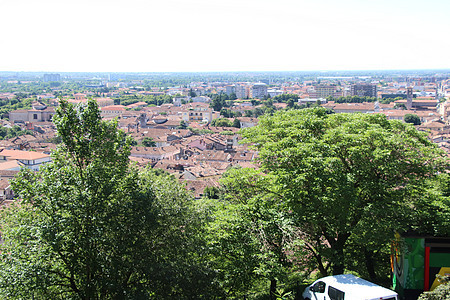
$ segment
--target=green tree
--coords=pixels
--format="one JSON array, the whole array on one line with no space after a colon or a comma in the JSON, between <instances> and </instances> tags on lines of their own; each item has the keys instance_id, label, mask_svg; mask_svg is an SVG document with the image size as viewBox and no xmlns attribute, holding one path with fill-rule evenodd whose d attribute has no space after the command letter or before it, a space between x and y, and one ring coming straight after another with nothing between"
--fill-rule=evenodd
<instances>
[{"instance_id":1,"label":"green tree","mask_svg":"<svg viewBox=\"0 0 450 300\"><path fill-rule=\"evenodd\" d=\"M210 107L213 108L214 111L216 111L220 112L223 107L226 106L226 102L224 97L221 96L223 95L214 95L212 98L212 103L211 101Z\"/></svg>"},{"instance_id":2,"label":"green tree","mask_svg":"<svg viewBox=\"0 0 450 300\"><path fill-rule=\"evenodd\" d=\"M145 147L156 147L156 142L150 137L144 137L141 141L142 145Z\"/></svg>"},{"instance_id":3,"label":"green tree","mask_svg":"<svg viewBox=\"0 0 450 300\"><path fill-rule=\"evenodd\" d=\"M181 120L179 126L177 126L177 129L185 129L189 126L188 125L184 120Z\"/></svg>"},{"instance_id":4,"label":"green tree","mask_svg":"<svg viewBox=\"0 0 450 300\"><path fill-rule=\"evenodd\" d=\"M212 126L219 127L233 127L233 123L229 120L225 118L217 118L219 119L214 119L211 123Z\"/></svg>"},{"instance_id":5,"label":"green tree","mask_svg":"<svg viewBox=\"0 0 450 300\"><path fill-rule=\"evenodd\" d=\"M443 283L437 287L432 291L428 291L421 294L418 300L449 300L450 298L450 276L439 276L438 274L438 279Z\"/></svg>"},{"instance_id":6,"label":"green tree","mask_svg":"<svg viewBox=\"0 0 450 300\"><path fill-rule=\"evenodd\" d=\"M4 242L0 249L0 297L11 299L153 299L190 298L208 294L214 280L213 272L200 263L199 256L202 252L201 230L199 214L186 190L168 176L161 178L148 171L140 172L129 165L130 139L123 131L118 130L116 121L102 122L96 102L91 101L76 108L62 100L54 118L57 131L63 142L53 156L53 160L36 173L25 169L13 182L13 189L24 199L20 204L2 212L0 220Z\"/></svg>"},{"instance_id":7,"label":"green tree","mask_svg":"<svg viewBox=\"0 0 450 300\"><path fill-rule=\"evenodd\" d=\"M394 109L400 109L405 110L407 109L405 104L403 103L397 103L394 105Z\"/></svg>"},{"instance_id":8,"label":"green tree","mask_svg":"<svg viewBox=\"0 0 450 300\"><path fill-rule=\"evenodd\" d=\"M295 103L296 103L294 99L290 98L291 99L288 99L286 103L287 103L287 107L292 108L293 108Z\"/></svg>"},{"instance_id":9,"label":"green tree","mask_svg":"<svg viewBox=\"0 0 450 300\"><path fill-rule=\"evenodd\" d=\"M230 118L234 116L234 112L232 110L224 108L223 107L220 111L220 115L226 118Z\"/></svg>"},{"instance_id":10,"label":"green tree","mask_svg":"<svg viewBox=\"0 0 450 300\"><path fill-rule=\"evenodd\" d=\"M235 118L233 121L233 122L232 126L236 128L240 128L241 127L241 123L239 119Z\"/></svg>"},{"instance_id":11,"label":"green tree","mask_svg":"<svg viewBox=\"0 0 450 300\"><path fill-rule=\"evenodd\" d=\"M264 187L275 195L281 195L280 207L293 212L296 224L302 231L306 247L314 261L314 265L323 275L343 273L345 269L352 267L352 259L359 253L367 253L363 259L364 264L356 266L356 271L366 270L366 274L376 276L376 256L389 241L394 230L405 230L410 228L410 217L415 215L414 209L415 201L420 198L425 179L432 177L447 164L443 153L420 132L410 125L397 121L388 121L385 116L377 114L328 114L326 110L321 108L278 112L271 116L265 116L260 119L258 126L241 130L246 142L253 143L259 151L262 170L265 174L275 177L274 185ZM375 270L370 270L371 264Z\"/></svg>"},{"instance_id":12,"label":"green tree","mask_svg":"<svg viewBox=\"0 0 450 300\"><path fill-rule=\"evenodd\" d=\"M205 188L203 193L205 197L206 197L210 199L219 199L220 191L217 187L211 186L210 188L209 186Z\"/></svg>"},{"instance_id":13,"label":"green tree","mask_svg":"<svg viewBox=\"0 0 450 300\"><path fill-rule=\"evenodd\" d=\"M296 229L288 212L279 209L279 197L273 193L267 191L264 187L272 185L273 176L259 176L259 170L240 168L232 168L226 172L221 180L221 188L220 201L214 206L215 212L211 217L215 220L210 224L211 239L210 243L214 253L213 263L219 271L219 277L230 298L243 298L250 293L255 294L268 295L274 300L278 285L289 283L289 278L296 270L294 260L290 256L295 248L295 240Z\"/></svg>"},{"instance_id":14,"label":"green tree","mask_svg":"<svg viewBox=\"0 0 450 300\"><path fill-rule=\"evenodd\" d=\"M421 124L420 117L418 115L414 114L406 114L405 113L404 120L406 123L410 123L414 125L419 125Z\"/></svg>"}]
</instances>

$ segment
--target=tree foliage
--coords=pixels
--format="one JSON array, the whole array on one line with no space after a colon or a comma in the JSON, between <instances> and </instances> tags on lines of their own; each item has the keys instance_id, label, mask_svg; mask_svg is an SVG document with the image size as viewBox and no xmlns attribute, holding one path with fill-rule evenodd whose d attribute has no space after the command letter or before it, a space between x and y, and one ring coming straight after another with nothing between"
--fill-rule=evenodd
<instances>
[{"instance_id":1,"label":"tree foliage","mask_svg":"<svg viewBox=\"0 0 450 300\"><path fill-rule=\"evenodd\" d=\"M30 134L28 135L33 135L33 132L30 130L23 130L18 126L16 125L10 128L6 127L0 127L0 139L5 139L12 138L23 135Z\"/></svg>"},{"instance_id":2,"label":"tree foliage","mask_svg":"<svg viewBox=\"0 0 450 300\"><path fill-rule=\"evenodd\" d=\"M408 230L419 217L414 205L421 206L425 180L432 177L446 165L443 153L420 132L410 125L397 121L388 121L385 116L377 114L328 114L324 108L285 111L262 117L257 126L243 130L244 142L252 142L259 151L262 172L275 178L273 186L266 185L265 189L276 195L280 195L280 208L293 211L296 226L301 229L305 244L315 268L323 275L343 273L345 269L353 268L376 281L378 276L387 276L381 266L377 265L386 255L386 248L394 230ZM361 264L355 265L354 260L360 260Z\"/></svg>"},{"instance_id":3,"label":"tree foliage","mask_svg":"<svg viewBox=\"0 0 450 300\"><path fill-rule=\"evenodd\" d=\"M221 193L214 195L221 200L214 206L213 221L210 225L210 244L213 251L213 262L229 299L241 299L251 294L270 295L273 300L277 289L282 284L289 284L291 277L297 272L295 261L292 256L298 240L295 235L297 231L288 212L279 209L278 204L279 198L272 193L264 193L264 187L272 185L270 176L259 176L259 171L251 169L239 168L232 168L226 172L221 180Z\"/></svg>"},{"instance_id":4,"label":"tree foliage","mask_svg":"<svg viewBox=\"0 0 450 300\"><path fill-rule=\"evenodd\" d=\"M152 139L154 138L148 137L144 137L141 141L141 142L144 147L156 147L156 142Z\"/></svg>"},{"instance_id":5,"label":"tree foliage","mask_svg":"<svg viewBox=\"0 0 450 300\"><path fill-rule=\"evenodd\" d=\"M233 122L228 119L224 118L219 118L212 120L211 125L217 127L233 127Z\"/></svg>"},{"instance_id":6,"label":"tree foliage","mask_svg":"<svg viewBox=\"0 0 450 300\"><path fill-rule=\"evenodd\" d=\"M433 291L429 291L422 293L418 299L419 300L449 300L450 298L450 276L442 276L438 275L438 279L442 284L436 287Z\"/></svg>"},{"instance_id":7,"label":"tree foliage","mask_svg":"<svg viewBox=\"0 0 450 300\"><path fill-rule=\"evenodd\" d=\"M294 102L298 102L299 96L300 95L294 94L283 94L275 96L271 99L275 102L283 102L287 103L291 101Z\"/></svg>"},{"instance_id":8,"label":"tree foliage","mask_svg":"<svg viewBox=\"0 0 450 300\"><path fill-rule=\"evenodd\" d=\"M214 275L207 265L199 262L202 252L200 216L186 190L168 176L157 176L149 171L140 171L129 165L130 139L118 129L116 121L102 122L95 102L89 101L87 105L74 107L63 100L54 118L58 133L63 142L53 156L53 161L36 174L25 169L13 182L13 188L23 199L20 204L2 212L1 225L4 241L0 250L0 296L10 299L150 299L195 298L205 296L213 290Z\"/></svg>"},{"instance_id":9,"label":"tree foliage","mask_svg":"<svg viewBox=\"0 0 450 300\"><path fill-rule=\"evenodd\" d=\"M404 120L406 123L410 123L414 125L420 125L421 123L420 117L418 115L414 114L405 114L404 119Z\"/></svg>"}]
</instances>

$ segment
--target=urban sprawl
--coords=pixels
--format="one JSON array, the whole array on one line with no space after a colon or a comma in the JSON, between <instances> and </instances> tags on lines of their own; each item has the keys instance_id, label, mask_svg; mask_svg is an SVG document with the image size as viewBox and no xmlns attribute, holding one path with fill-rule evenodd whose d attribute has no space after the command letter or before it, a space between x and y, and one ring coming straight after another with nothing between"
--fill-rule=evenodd
<instances>
[{"instance_id":1,"label":"urban sprawl","mask_svg":"<svg viewBox=\"0 0 450 300\"><path fill-rule=\"evenodd\" d=\"M85 103L90 99L96 100L104 120L117 119L120 128L134 139L130 159L140 167L149 166L167 171L177 177L197 197L201 197L206 187L218 187L218 179L228 169L234 166L258 168L257 153L249 145L240 143L239 129L257 125L260 116L282 110L322 106L336 113L383 113L387 118L413 123L417 129L428 133L428 137L450 154L450 71L408 72L396 72L353 74L349 72L343 74L335 72L302 74L285 73L195 74L90 74L0 73L0 107L2 127L0 145L0 203L6 204L14 201L14 194L8 182L23 167L35 170L51 160L51 154L59 142L52 119L61 98L73 104Z\"/></svg>"}]
</instances>

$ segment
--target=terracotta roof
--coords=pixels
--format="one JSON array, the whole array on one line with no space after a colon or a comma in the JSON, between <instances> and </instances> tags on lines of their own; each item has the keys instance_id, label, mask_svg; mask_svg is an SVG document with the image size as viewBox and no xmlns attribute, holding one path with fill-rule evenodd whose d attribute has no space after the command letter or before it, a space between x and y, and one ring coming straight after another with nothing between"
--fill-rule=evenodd
<instances>
[{"instance_id":1,"label":"terracotta roof","mask_svg":"<svg viewBox=\"0 0 450 300\"><path fill-rule=\"evenodd\" d=\"M0 150L0 156L4 156L10 159L29 160L33 160L50 157L49 155L40 152L30 151L13 150L9 150L3 149L4 150Z\"/></svg>"},{"instance_id":2,"label":"terracotta roof","mask_svg":"<svg viewBox=\"0 0 450 300\"><path fill-rule=\"evenodd\" d=\"M447 126L444 123L436 121L432 121L430 122L424 123L419 126L422 128L443 128Z\"/></svg>"},{"instance_id":3,"label":"terracotta roof","mask_svg":"<svg viewBox=\"0 0 450 300\"><path fill-rule=\"evenodd\" d=\"M19 161L13 160L12 161L8 161L0 163L0 170L8 170L20 168L23 165L18 162Z\"/></svg>"},{"instance_id":4,"label":"terracotta roof","mask_svg":"<svg viewBox=\"0 0 450 300\"><path fill-rule=\"evenodd\" d=\"M17 173L18 175L19 171L11 170L0 170L0 178L13 178Z\"/></svg>"},{"instance_id":5,"label":"terracotta roof","mask_svg":"<svg viewBox=\"0 0 450 300\"><path fill-rule=\"evenodd\" d=\"M5 179L0 179L0 190L4 190L9 187L10 187L10 184L9 180Z\"/></svg>"},{"instance_id":6,"label":"terracotta roof","mask_svg":"<svg viewBox=\"0 0 450 300\"><path fill-rule=\"evenodd\" d=\"M183 180L182 182L186 184L186 189L193 192L195 197L198 198L202 196L203 192L206 187L218 187L219 185L217 181L211 180Z\"/></svg>"},{"instance_id":7,"label":"terracotta roof","mask_svg":"<svg viewBox=\"0 0 450 300\"><path fill-rule=\"evenodd\" d=\"M101 111L107 111L105 110L112 111L112 110L119 111L126 111L125 106L119 105L114 105L110 106L100 107Z\"/></svg>"}]
</instances>

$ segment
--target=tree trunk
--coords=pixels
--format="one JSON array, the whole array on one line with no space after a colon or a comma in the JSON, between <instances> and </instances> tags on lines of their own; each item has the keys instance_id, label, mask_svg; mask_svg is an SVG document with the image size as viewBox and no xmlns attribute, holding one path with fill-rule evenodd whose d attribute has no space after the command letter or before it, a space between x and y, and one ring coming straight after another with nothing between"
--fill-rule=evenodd
<instances>
[{"instance_id":1,"label":"tree trunk","mask_svg":"<svg viewBox=\"0 0 450 300\"><path fill-rule=\"evenodd\" d=\"M343 247L337 247L339 245L335 245L337 249L335 249L336 253L336 255L333 260L334 260L332 267L332 271L333 275L336 275L343 274L345 269L344 256L344 254Z\"/></svg>"},{"instance_id":2,"label":"tree trunk","mask_svg":"<svg viewBox=\"0 0 450 300\"><path fill-rule=\"evenodd\" d=\"M276 279L271 279L270 284L270 299L272 300L276 300L276 289L277 283Z\"/></svg>"},{"instance_id":3,"label":"tree trunk","mask_svg":"<svg viewBox=\"0 0 450 300\"><path fill-rule=\"evenodd\" d=\"M374 252L367 250L365 247L364 250L365 263L369 276L369 277L372 282L376 282L376 276L374 264L373 253Z\"/></svg>"},{"instance_id":4,"label":"tree trunk","mask_svg":"<svg viewBox=\"0 0 450 300\"><path fill-rule=\"evenodd\" d=\"M340 234L337 239L335 239L330 235L326 234L326 231L323 230L324 235L327 240L330 244L331 248L335 254L332 258L332 271L333 275L336 275L343 274L345 269L344 254L344 250L345 244L350 235L350 234L346 233Z\"/></svg>"},{"instance_id":5,"label":"tree trunk","mask_svg":"<svg viewBox=\"0 0 450 300\"><path fill-rule=\"evenodd\" d=\"M340 263L335 263L332 267L332 271L333 275L339 275L344 273L345 267L344 269L344 264Z\"/></svg>"}]
</instances>

